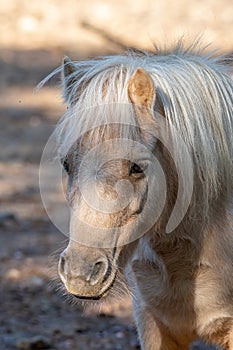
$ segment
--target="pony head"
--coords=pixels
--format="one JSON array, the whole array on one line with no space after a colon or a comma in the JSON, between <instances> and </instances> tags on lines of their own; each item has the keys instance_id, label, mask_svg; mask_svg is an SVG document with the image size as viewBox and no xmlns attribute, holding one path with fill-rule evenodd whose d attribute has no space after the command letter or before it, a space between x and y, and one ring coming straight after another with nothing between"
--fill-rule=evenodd
<instances>
[{"instance_id":1,"label":"pony head","mask_svg":"<svg viewBox=\"0 0 233 350\"><path fill-rule=\"evenodd\" d=\"M187 234L187 224L191 228L197 222L205 225L216 213L216 203L224 203L228 200L232 182L232 97L233 85L225 65L216 59L206 55L176 49L169 53L152 54L133 52L123 56L114 56L81 62L73 62L65 58L62 69L64 99L68 106L67 112L57 127L58 152L68 176L67 199L71 209L70 232L69 244L61 255L59 265L59 275L69 293L83 299L98 299L107 294L122 276L123 272L136 253L139 245L143 244L145 257L153 260L153 254L149 247L150 238L163 239L169 234L175 237L182 237Z\"/></svg>"}]
</instances>

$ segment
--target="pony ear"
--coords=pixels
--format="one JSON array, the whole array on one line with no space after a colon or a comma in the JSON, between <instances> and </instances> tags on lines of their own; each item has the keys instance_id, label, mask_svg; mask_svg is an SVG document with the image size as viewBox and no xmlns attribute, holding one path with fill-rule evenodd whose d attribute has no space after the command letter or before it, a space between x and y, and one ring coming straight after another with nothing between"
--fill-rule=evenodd
<instances>
[{"instance_id":1,"label":"pony ear","mask_svg":"<svg viewBox=\"0 0 233 350\"><path fill-rule=\"evenodd\" d=\"M134 73L129 82L128 87L128 94L130 99L133 104L146 108L153 108L154 103L155 99L155 88L152 80L149 75L143 68L139 67Z\"/></svg>"},{"instance_id":2,"label":"pony ear","mask_svg":"<svg viewBox=\"0 0 233 350\"><path fill-rule=\"evenodd\" d=\"M74 64L67 55L63 59L62 65L63 67L63 76L64 78L68 78L69 76L70 75L76 71L76 68Z\"/></svg>"},{"instance_id":3,"label":"pony ear","mask_svg":"<svg viewBox=\"0 0 233 350\"><path fill-rule=\"evenodd\" d=\"M63 95L66 102L69 102L71 99L70 93L71 93L73 82L74 84L75 78L75 74L77 71L77 69L75 65L69 58L70 57L65 56L62 63L62 75L63 91Z\"/></svg>"},{"instance_id":4,"label":"pony ear","mask_svg":"<svg viewBox=\"0 0 233 350\"><path fill-rule=\"evenodd\" d=\"M154 117L154 112L155 98L156 96L154 84L150 76L145 70L140 67L134 73L129 82L128 87L128 94L131 101L134 105L135 111L137 115L138 119L138 123L140 127L141 131L141 135L144 140L145 144L153 145L154 143L155 136L157 132L158 126Z\"/></svg>"}]
</instances>

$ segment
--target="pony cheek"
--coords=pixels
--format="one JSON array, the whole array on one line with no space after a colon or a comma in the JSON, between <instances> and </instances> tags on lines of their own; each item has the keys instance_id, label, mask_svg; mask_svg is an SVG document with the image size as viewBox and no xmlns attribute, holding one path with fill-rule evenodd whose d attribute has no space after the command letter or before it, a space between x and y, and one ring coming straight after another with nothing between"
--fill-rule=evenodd
<instances>
[{"instance_id":1,"label":"pony cheek","mask_svg":"<svg viewBox=\"0 0 233 350\"><path fill-rule=\"evenodd\" d=\"M143 210L147 197L147 188L146 184L142 184L141 186L138 186L138 188L135 188L135 195L131 201L129 207L131 214L132 219L137 216L141 214Z\"/></svg>"}]
</instances>

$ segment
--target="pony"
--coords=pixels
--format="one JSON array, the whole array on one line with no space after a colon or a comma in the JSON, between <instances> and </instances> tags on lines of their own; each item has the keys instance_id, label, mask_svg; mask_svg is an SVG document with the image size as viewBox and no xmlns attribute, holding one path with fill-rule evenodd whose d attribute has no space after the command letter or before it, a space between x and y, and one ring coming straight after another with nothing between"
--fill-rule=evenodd
<instances>
[{"instance_id":1,"label":"pony","mask_svg":"<svg viewBox=\"0 0 233 350\"><path fill-rule=\"evenodd\" d=\"M67 198L71 211L69 244L60 255L58 273L67 293L86 303L100 303L118 295L126 288L132 296L135 321L142 350L187 350L194 340L200 338L209 344L216 344L229 350L233 350L233 234L232 196L233 110L233 83L231 75L230 60L205 51L196 45L186 48L180 44L168 49L158 49L154 52L131 49L124 54L108 56L82 61L72 61L66 56L62 65L51 74L62 73L63 96L68 109L56 128L58 155L68 175Z\"/></svg>"}]
</instances>

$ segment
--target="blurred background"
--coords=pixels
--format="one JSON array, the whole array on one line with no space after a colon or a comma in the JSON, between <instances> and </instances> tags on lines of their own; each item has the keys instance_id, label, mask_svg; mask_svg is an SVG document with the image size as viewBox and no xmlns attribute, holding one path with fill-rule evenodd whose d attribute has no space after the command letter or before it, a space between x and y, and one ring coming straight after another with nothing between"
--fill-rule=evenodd
<instances>
[{"instance_id":1,"label":"blurred background","mask_svg":"<svg viewBox=\"0 0 233 350\"><path fill-rule=\"evenodd\" d=\"M185 42L192 42L196 37L202 35L203 44L211 44L210 49L219 48L221 53L233 52L233 0L192 0L188 2L184 0L75 0L7 0L0 0L0 205L0 303L1 307L0 320L0 350L31 349L124 349L139 349L131 311L130 301L126 299L113 305L103 307L102 311L90 310L83 315L81 309L65 302L65 298L56 292L56 284L51 285L51 273L49 265L56 271L56 262L51 264L50 257L65 243L65 238L50 222L41 203L38 182L38 171L41 154L48 138L65 109L62 102L58 79L55 79L38 92L33 92L36 85L50 72L60 64L64 55L68 55L74 60L105 54L121 53L128 46L149 49L153 49L153 44L169 44L184 34Z\"/></svg>"}]
</instances>

